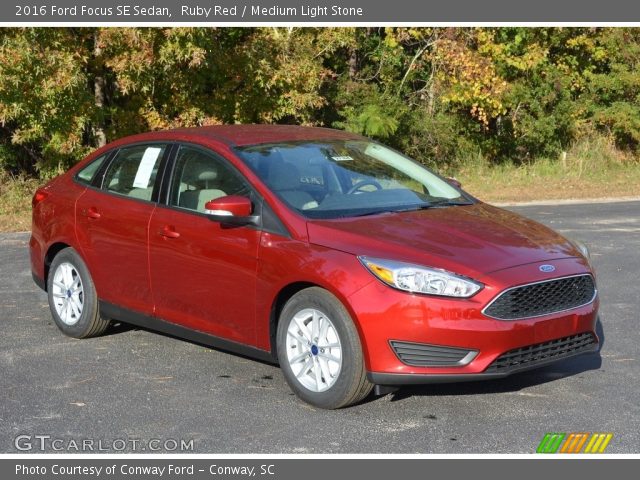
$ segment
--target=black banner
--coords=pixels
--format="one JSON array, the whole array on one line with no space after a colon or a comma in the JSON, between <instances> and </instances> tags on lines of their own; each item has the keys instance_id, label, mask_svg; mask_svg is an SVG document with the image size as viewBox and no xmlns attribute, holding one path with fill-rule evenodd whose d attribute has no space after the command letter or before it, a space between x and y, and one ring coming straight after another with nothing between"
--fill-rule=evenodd
<instances>
[{"instance_id":1,"label":"black banner","mask_svg":"<svg viewBox=\"0 0 640 480\"><path fill-rule=\"evenodd\" d=\"M457 0L445 2L435 1L396 0L392 2L377 0L279 0L275 1L255 0L137 0L106 0L99 2L84 0L17 0L0 4L0 22L42 23L57 22L101 23L109 22L160 23L164 24L183 23L242 24L285 22L306 23L386 23L487 22L491 23L506 22L595 22L599 24L617 22L640 22L640 4L626 0L612 0L605 2L590 0L576 1L539 0L535 2L515 2L511 0Z\"/></svg>"},{"instance_id":2,"label":"black banner","mask_svg":"<svg viewBox=\"0 0 640 480\"><path fill-rule=\"evenodd\" d=\"M552 459L539 460L533 459L392 459L380 460L367 458L353 459L217 459L213 457L209 459L128 459L116 458L102 459L5 459L0 459L0 477L6 480L23 479L45 479L64 478L68 480L83 479L148 479L169 478L175 480L204 480L238 478L259 478L267 480L325 480L329 478L380 480L399 478L449 478L453 479L478 478L536 480L544 478L560 478L601 479L608 475L622 476L638 469L640 463L638 459L587 461Z\"/></svg>"}]
</instances>

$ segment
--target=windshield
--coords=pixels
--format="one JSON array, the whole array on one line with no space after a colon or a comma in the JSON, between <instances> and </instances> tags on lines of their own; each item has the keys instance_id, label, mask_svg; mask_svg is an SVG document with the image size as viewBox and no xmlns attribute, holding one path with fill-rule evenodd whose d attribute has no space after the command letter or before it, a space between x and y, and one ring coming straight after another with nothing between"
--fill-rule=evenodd
<instances>
[{"instance_id":1,"label":"windshield","mask_svg":"<svg viewBox=\"0 0 640 480\"><path fill-rule=\"evenodd\" d=\"M394 212L472 203L471 198L418 163L391 149L379 144L365 140L344 140L340 141L317 141L268 144L235 148L241 158L279 198L306 217L326 219Z\"/></svg>"}]
</instances>

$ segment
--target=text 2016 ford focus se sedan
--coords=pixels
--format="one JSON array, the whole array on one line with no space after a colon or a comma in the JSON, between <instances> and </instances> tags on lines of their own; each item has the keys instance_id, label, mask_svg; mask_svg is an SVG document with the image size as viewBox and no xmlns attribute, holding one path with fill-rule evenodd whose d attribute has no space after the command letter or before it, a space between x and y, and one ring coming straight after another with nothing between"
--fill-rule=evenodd
<instances>
[{"instance_id":1,"label":"text 2016 ford focus se sedan","mask_svg":"<svg viewBox=\"0 0 640 480\"><path fill-rule=\"evenodd\" d=\"M595 327L598 305L596 285L586 248L533 221L483 203L402 154L360 136L328 129L281 126L217 126L140 134L108 144L34 194L30 253L34 279L47 293L54 321L65 334L79 338L100 335L112 319L150 328L265 360L278 362L290 387L305 401L323 408L339 408L362 400L375 385L386 386L496 378L597 349Z\"/></svg>"}]
</instances>

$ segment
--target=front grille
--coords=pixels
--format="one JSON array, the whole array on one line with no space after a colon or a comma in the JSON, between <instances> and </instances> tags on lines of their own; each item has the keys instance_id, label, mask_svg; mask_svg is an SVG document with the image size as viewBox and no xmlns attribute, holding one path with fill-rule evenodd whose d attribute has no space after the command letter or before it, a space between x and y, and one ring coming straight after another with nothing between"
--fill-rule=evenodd
<instances>
[{"instance_id":1,"label":"front grille","mask_svg":"<svg viewBox=\"0 0 640 480\"><path fill-rule=\"evenodd\" d=\"M468 364L477 355L477 351L459 348L399 341L391 340L389 343L394 352L401 361L407 365L424 367L431 366L441 367L454 366L462 366Z\"/></svg>"},{"instance_id":2,"label":"front grille","mask_svg":"<svg viewBox=\"0 0 640 480\"><path fill-rule=\"evenodd\" d=\"M522 368L534 367L538 364L542 364L554 360L572 356L587 351L592 350L594 345L596 345L596 338L590 333L582 333L577 335L562 338L542 343L519 348L509 351L499 356L485 371L486 373L505 372Z\"/></svg>"},{"instance_id":3,"label":"front grille","mask_svg":"<svg viewBox=\"0 0 640 480\"><path fill-rule=\"evenodd\" d=\"M486 315L501 320L513 320L550 314L575 308L589 303L595 298L595 285L591 274L581 275L540 282L509 289L503 292L482 311Z\"/></svg>"}]
</instances>

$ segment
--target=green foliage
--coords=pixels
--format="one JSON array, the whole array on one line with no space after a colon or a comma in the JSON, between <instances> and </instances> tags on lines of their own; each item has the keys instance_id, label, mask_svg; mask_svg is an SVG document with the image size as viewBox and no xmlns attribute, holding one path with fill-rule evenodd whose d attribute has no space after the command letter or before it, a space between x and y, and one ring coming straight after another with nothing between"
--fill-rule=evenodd
<instances>
[{"instance_id":1,"label":"green foliage","mask_svg":"<svg viewBox=\"0 0 640 480\"><path fill-rule=\"evenodd\" d=\"M5 159L3 163L15 166L27 166L23 157L30 158L27 170L36 170L45 175L64 168L79 158L87 151L83 135L91 114L89 93L86 88L87 78L85 67L86 60L81 49L77 47L85 42L84 30L68 29L3 29L0 36L0 131Z\"/></svg>"},{"instance_id":2,"label":"green foliage","mask_svg":"<svg viewBox=\"0 0 640 480\"><path fill-rule=\"evenodd\" d=\"M374 104L364 105L361 111L354 120L354 124L349 124L347 129L358 132L371 137L387 138L397 130L398 126L398 122L395 117L383 111L380 106Z\"/></svg>"},{"instance_id":3,"label":"green foliage","mask_svg":"<svg viewBox=\"0 0 640 480\"><path fill-rule=\"evenodd\" d=\"M382 140L425 163L453 170L469 159L481 157L492 163L530 163L539 158L557 158L584 138L607 137L619 148L637 156L640 146L640 29L618 28L152 28L55 28L1 29L0 34L0 169L49 177L65 169L102 142L147 130L224 123L290 123L339 127Z\"/></svg>"}]
</instances>

